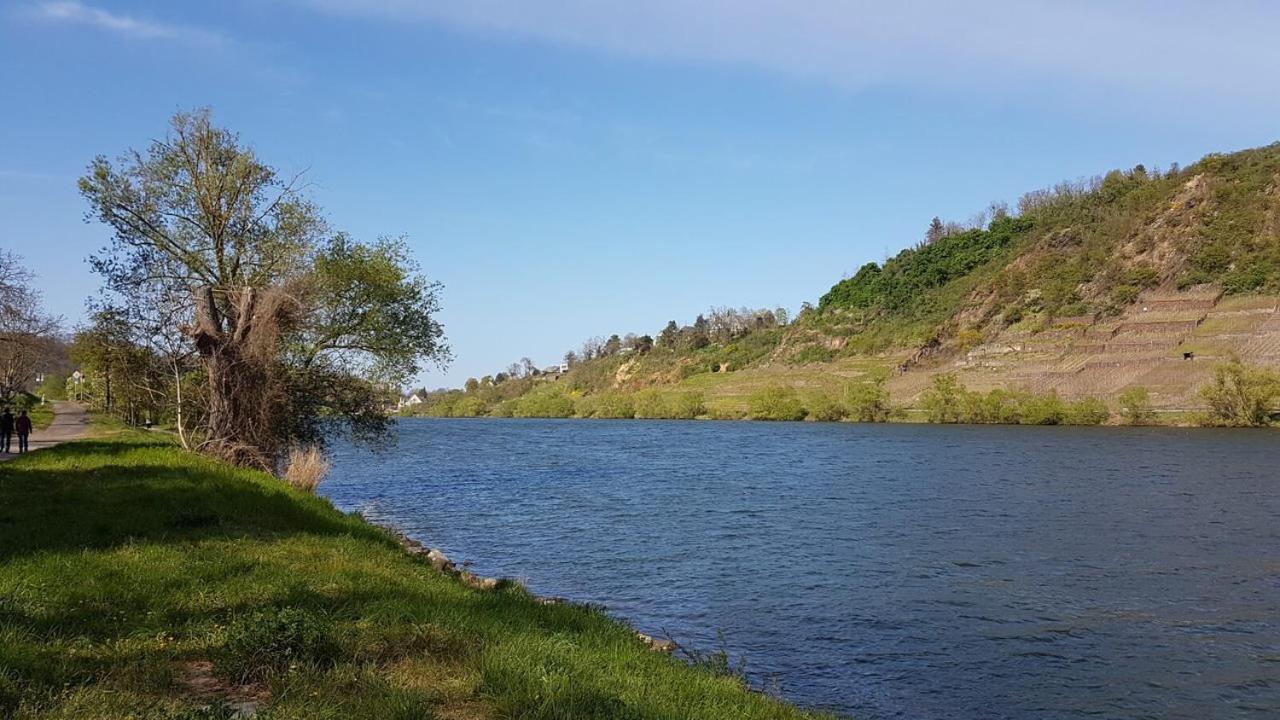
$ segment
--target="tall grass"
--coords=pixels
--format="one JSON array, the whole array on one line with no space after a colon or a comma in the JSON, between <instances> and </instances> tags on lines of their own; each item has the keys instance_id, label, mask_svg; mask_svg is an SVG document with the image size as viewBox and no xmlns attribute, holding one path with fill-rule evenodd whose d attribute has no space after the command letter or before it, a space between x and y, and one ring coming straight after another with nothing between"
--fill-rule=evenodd
<instances>
[{"instance_id":1,"label":"tall grass","mask_svg":"<svg viewBox=\"0 0 1280 720\"><path fill-rule=\"evenodd\" d=\"M283 478L291 487L304 492L313 493L327 475L331 468L331 463L320 448L315 446L293 447L287 457Z\"/></svg>"}]
</instances>

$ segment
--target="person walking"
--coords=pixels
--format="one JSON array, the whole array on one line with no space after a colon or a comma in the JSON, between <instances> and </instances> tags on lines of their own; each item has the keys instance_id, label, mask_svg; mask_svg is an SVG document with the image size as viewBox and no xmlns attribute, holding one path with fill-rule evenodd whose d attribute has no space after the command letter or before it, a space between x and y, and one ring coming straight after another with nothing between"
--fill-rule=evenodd
<instances>
[{"instance_id":1,"label":"person walking","mask_svg":"<svg viewBox=\"0 0 1280 720\"><path fill-rule=\"evenodd\" d=\"M32 424L26 410L22 410L14 423L14 428L18 437L19 454L28 452L28 438L32 428Z\"/></svg>"},{"instance_id":2,"label":"person walking","mask_svg":"<svg viewBox=\"0 0 1280 720\"><path fill-rule=\"evenodd\" d=\"M4 454L9 454L10 450L11 438L15 424L15 419L8 407L6 407L0 417L0 445Z\"/></svg>"}]
</instances>

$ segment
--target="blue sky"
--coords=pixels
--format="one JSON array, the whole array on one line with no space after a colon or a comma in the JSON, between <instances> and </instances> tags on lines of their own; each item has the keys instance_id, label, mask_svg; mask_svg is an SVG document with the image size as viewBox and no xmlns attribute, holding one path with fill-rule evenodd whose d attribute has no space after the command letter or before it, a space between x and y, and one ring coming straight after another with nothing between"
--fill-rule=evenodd
<instances>
[{"instance_id":1,"label":"blue sky","mask_svg":"<svg viewBox=\"0 0 1280 720\"><path fill-rule=\"evenodd\" d=\"M18 2L0 4L0 246L17 250L40 276L50 308L75 324L98 284L83 259L108 239L104 227L87 223L74 181L95 154L115 155L160 135L173 111L205 105L280 170L304 171L332 224L363 238L406 234L429 277L445 283L442 318L456 358L447 370L423 373L426 386L455 385L526 356L546 365L594 334L657 331L669 318L685 322L711 305L798 307L862 264L917 241L932 216L962 221L994 200L1013 202L1024 191L1118 167L1192 162L1207 153L1265 144L1279 140L1280 6L1269 2L975 2L785 2L781 0L595 1L227 0L223 2Z\"/></svg>"}]
</instances>

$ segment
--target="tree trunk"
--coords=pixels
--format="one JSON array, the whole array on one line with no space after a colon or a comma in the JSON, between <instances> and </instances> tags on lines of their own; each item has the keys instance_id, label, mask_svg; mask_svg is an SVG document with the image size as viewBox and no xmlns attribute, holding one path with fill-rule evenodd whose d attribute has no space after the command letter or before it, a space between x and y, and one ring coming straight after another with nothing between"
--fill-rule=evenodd
<instances>
[{"instance_id":1,"label":"tree trunk","mask_svg":"<svg viewBox=\"0 0 1280 720\"><path fill-rule=\"evenodd\" d=\"M231 317L224 316L217 307L212 288L206 287L197 293L196 326L191 333L206 368L209 384L209 405L208 424L210 436L206 443L211 451L229 461L239 465L274 471L273 448L262 445L257 410L263 401L265 379L258 363L245 356L248 334L251 329L257 298L254 288L242 288L236 303L230 307Z\"/></svg>"},{"instance_id":2,"label":"tree trunk","mask_svg":"<svg viewBox=\"0 0 1280 720\"><path fill-rule=\"evenodd\" d=\"M183 403L180 368L176 356L172 361L175 380L175 412L176 428L181 444L184 449L190 449L190 445L185 433L183 411Z\"/></svg>"}]
</instances>

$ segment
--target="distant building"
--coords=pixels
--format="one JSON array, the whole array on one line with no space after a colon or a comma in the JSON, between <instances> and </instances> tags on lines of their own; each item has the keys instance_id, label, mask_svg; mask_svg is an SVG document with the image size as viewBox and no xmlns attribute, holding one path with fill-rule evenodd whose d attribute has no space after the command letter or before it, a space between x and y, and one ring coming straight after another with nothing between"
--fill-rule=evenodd
<instances>
[{"instance_id":1,"label":"distant building","mask_svg":"<svg viewBox=\"0 0 1280 720\"><path fill-rule=\"evenodd\" d=\"M554 379L565 373L569 370L569 364L559 364L546 367L541 372L542 377L550 379Z\"/></svg>"},{"instance_id":2,"label":"distant building","mask_svg":"<svg viewBox=\"0 0 1280 720\"><path fill-rule=\"evenodd\" d=\"M399 408L409 407L419 405L425 402L425 398L421 393L415 392L400 400L398 407Z\"/></svg>"}]
</instances>

